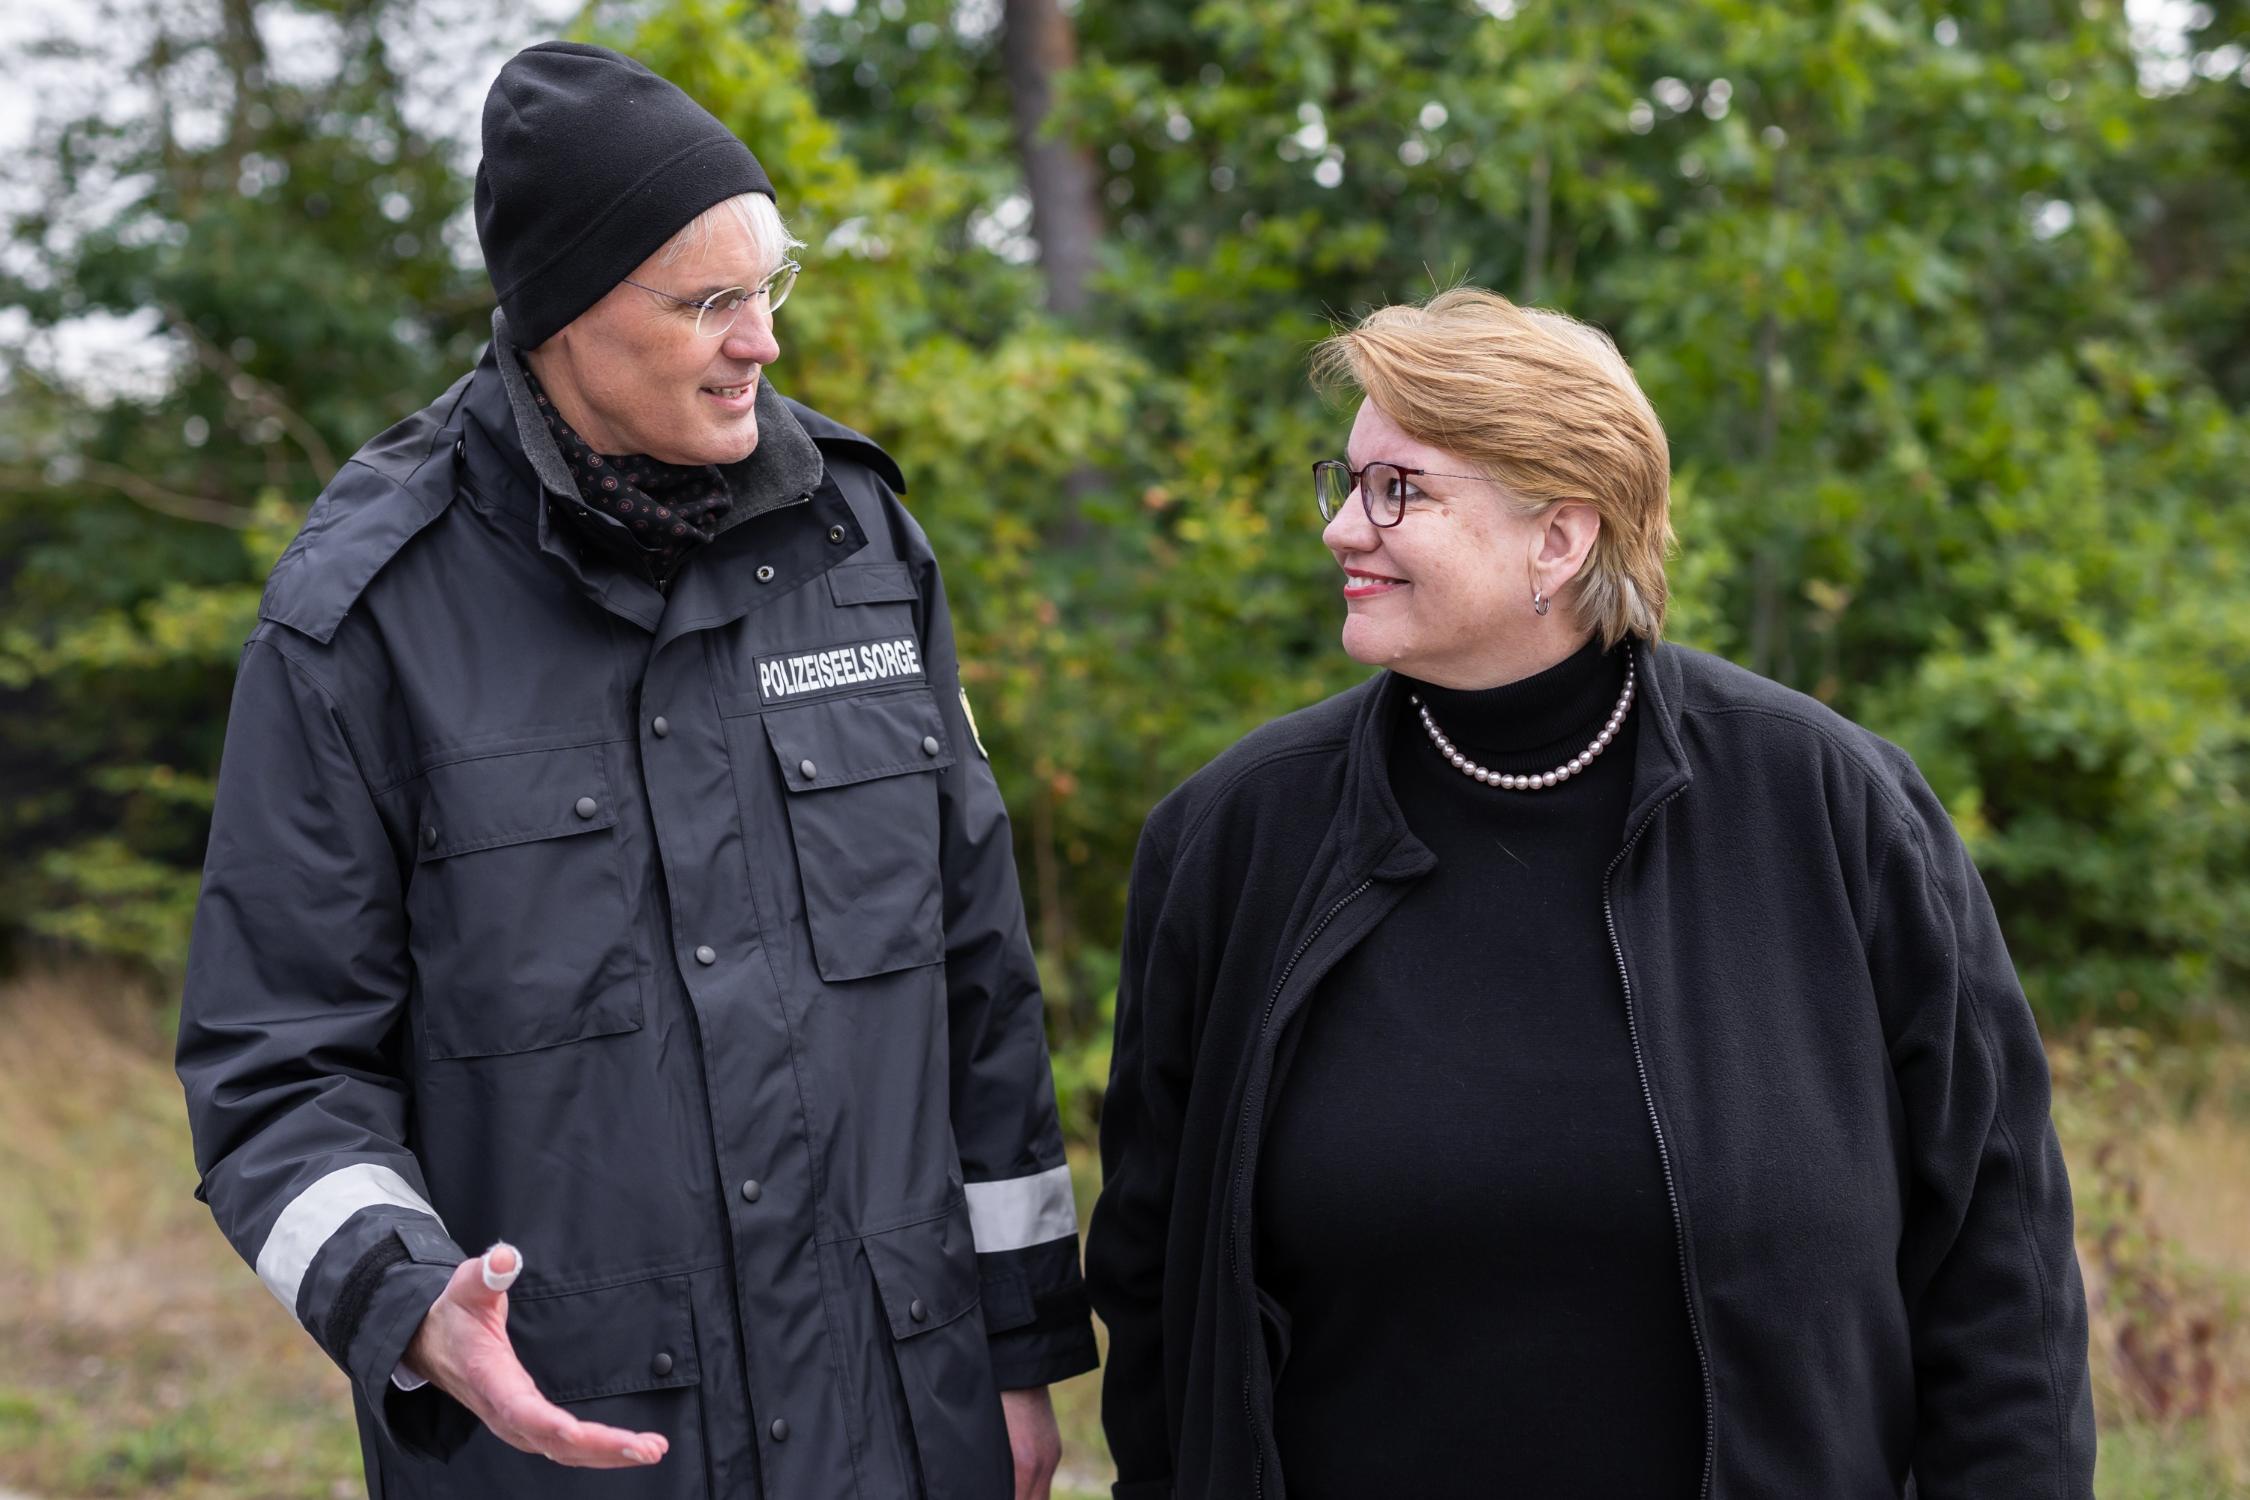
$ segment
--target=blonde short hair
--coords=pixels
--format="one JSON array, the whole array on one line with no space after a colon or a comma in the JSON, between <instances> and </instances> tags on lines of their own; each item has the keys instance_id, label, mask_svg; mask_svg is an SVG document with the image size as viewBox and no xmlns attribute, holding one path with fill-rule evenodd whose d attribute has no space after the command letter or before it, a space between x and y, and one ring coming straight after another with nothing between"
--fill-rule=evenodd
<instances>
[{"instance_id":1,"label":"blonde short hair","mask_svg":"<svg viewBox=\"0 0 2250 1500\"><path fill-rule=\"evenodd\" d=\"M793 249L802 248L803 243L789 232L773 199L760 192L748 192L719 201L689 221L660 249L658 265L670 266L691 250L702 252L722 215L732 217L744 228L768 271L778 267Z\"/></svg>"},{"instance_id":2,"label":"blonde short hair","mask_svg":"<svg viewBox=\"0 0 2250 1500\"><path fill-rule=\"evenodd\" d=\"M1599 631L1606 649L1628 634L1659 640L1669 594L1664 565L1674 539L1669 522L1669 450L1661 422L1608 335L1557 311L1523 308L1492 292L1464 286L1440 293L1423 304L1382 307L1319 345L1314 354L1315 377L1326 387L1353 385L1410 437L1453 454L1504 487L1529 516L1566 500L1592 504L1603 523L1592 552L1570 588L1578 619Z\"/></svg>"}]
</instances>

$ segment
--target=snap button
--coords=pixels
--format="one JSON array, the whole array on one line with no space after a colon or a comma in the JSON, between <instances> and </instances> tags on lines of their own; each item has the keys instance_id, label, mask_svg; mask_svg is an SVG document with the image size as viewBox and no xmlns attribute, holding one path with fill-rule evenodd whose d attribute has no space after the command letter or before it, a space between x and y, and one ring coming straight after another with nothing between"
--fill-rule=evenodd
<instances>
[{"instance_id":1,"label":"snap button","mask_svg":"<svg viewBox=\"0 0 2250 1500\"><path fill-rule=\"evenodd\" d=\"M667 737L670 731L670 727L667 719L661 715L654 718L651 725L651 730L655 737L660 738Z\"/></svg>"},{"instance_id":2,"label":"snap button","mask_svg":"<svg viewBox=\"0 0 2250 1500\"><path fill-rule=\"evenodd\" d=\"M811 759L805 759L800 762L799 770L803 778L807 780L812 780L817 778L817 766Z\"/></svg>"},{"instance_id":3,"label":"snap button","mask_svg":"<svg viewBox=\"0 0 2250 1500\"><path fill-rule=\"evenodd\" d=\"M457 463L462 462L465 458L465 439L457 439L454 445L454 456Z\"/></svg>"},{"instance_id":4,"label":"snap button","mask_svg":"<svg viewBox=\"0 0 2250 1500\"><path fill-rule=\"evenodd\" d=\"M671 1372L674 1364L672 1356L667 1352L658 1352L651 1361L651 1369L653 1374L659 1377L668 1376Z\"/></svg>"},{"instance_id":5,"label":"snap button","mask_svg":"<svg viewBox=\"0 0 2250 1500\"><path fill-rule=\"evenodd\" d=\"M844 541L846 534L845 529L840 525L835 525L828 530L828 540L833 544L839 544Z\"/></svg>"},{"instance_id":6,"label":"snap button","mask_svg":"<svg viewBox=\"0 0 2250 1500\"><path fill-rule=\"evenodd\" d=\"M592 797L581 797L575 804L575 813L582 819L590 819L595 816L598 809L598 803Z\"/></svg>"},{"instance_id":7,"label":"snap button","mask_svg":"<svg viewBox=\"0 0 2250 1500\"><path fill-rule=\"evenodd\" d=\"M424 848L434 848L438 840L438 830L433 826L426 826L423 831L422 840Z\"/></svg>"},{"instance_id":8,"label":"snap button","mask_svg":"<svg viewBox=\"0 0 2250 1500\"><path fill-rule=\"evenodd\" d=\"M750 1179L743 1182L740 1189L741 1195L745 1202L752 1203L758 1202L762 1195L762 1184L755 1179Z\"/></svg>"},{"instance_id":9,"label":"snap button","mask_svg":"<svg viewBox=\"0 0 2250 1500\"><path fill-rule=\"evenodd\" d=\"M910 1318L917 1323L926 1321L928 1314L926 1305L921 1299L917 1298L911 1301L908 1309Z\"/></svg>"},{"instance_id":10,"label":"snap button","mask_svg":"<svg viewBox=\"0 0 2250 1500\"><path fill-rule=\"evenodd\" d=\"M788 1422L782 1418L775 1418L770 1425L769 1430L772 1439L776 1442L786 1442L790 1430Z\"/></svg>"},{"instance_id":11,"label":"snap button","mask_svg":"<svg viewBox=\"0 0 2250 1500\"><path fill-rule=\"evenodd\" d=\"M923 740L922 745L926 755L934 757L940 754L942 748L939 740L933 736L928 736Z\"/></svg>"},{"instance_id":12,"label":"snap button","mask_svg":"<svg viewBox=\"0 0 2250 1500\"><path fill-rule=\"evenodd\" d=\"M770 565L760 565L755 571L755 577L758 582L763 583L771 582L775 575L775 569Z\"/></svg>"},{"instance_id":13,"label":"snap button","mask_svg":"<svg viewBox=\"0 0 2250 1500\"><path fill-rule=\"evenodd\" d=\"M697 946L693 953L699 964L706 966L715 964L717 956L715 949L708 945Z\"/></svg>"}]
</instances>

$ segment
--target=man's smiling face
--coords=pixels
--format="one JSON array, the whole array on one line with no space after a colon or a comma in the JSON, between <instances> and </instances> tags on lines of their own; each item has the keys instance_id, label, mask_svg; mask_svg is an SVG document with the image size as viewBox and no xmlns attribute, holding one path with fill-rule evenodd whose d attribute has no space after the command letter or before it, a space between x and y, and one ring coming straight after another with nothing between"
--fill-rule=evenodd
<instances>
[{"instance_id":1,"label":"man's smiling face","mask_svg":"<svg viewBox=\"0 0 2250 1500\"><path fill-rule=\"evenodd\" d=\"M699 245L665 264L661 249L629 274L636 287L622 282L531 354L532 366L572 427L600 454L643 454L669 464L732 464L750 455L759 440L754 404L762 369L780 356L766 297L752 296L723 337L705 337L696 330L697 311L643 288L656 288L695 303L728 286L756 289L777 264L733 213L716 213Z\"/></svg>"}]
</instances>

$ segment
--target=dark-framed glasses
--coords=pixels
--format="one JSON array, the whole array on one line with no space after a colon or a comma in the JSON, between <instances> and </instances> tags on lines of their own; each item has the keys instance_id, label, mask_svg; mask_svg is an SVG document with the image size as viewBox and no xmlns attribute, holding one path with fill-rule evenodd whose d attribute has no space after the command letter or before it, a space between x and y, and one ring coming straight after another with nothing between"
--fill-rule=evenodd
<instances>
[{"instance_id":1,"label":"dark-framed glasses","mask_svg":"<svg viewBox=\"0 0 2250 1500\"><path fill-rule=\"evenodd\" d=\"M701 299L685 298L624 277L624 283L661 297L682 307L696 310L696 334L708 338L720 337L732 328L749 302L761 297L766 297L768 314L778 310L788 297L802 268L798 262L786 260L755 287L731 286Z\"/></svg>"},{"instance_id":2,"label":"dark-framed glasses","mask_svg":"<svg viewBox=\"0 0 2250 1500\"><path fill-rule=\"evenodd\" d=\"M1371 523L1380 528L1397 526L1405 514L1409 477L1422 476L1481 480L1486 476L1443 473L1386 462L1371 462L1354 472L1345 461L1330 459L1312 464L1318 509L1324 523L1333 521L1357 489Z\"/></svg>"}]
</instances>

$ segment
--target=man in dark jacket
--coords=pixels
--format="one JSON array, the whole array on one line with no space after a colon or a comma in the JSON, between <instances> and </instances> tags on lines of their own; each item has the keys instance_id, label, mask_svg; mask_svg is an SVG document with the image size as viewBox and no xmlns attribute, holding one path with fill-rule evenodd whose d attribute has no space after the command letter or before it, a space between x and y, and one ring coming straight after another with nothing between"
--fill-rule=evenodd
<instances>
[{"instance_id":1,"label":"man in dark jacket","mask_svg":"<svg viewBox=\"0 0 2250 1500\"><path fill-rule=\"evenodd\" d=\"M369 443L340 471L275 569L239 669L183 1008L179 1052L205 1197L235 1248L350 1377L375 1496L1043 1496L1060 1448L1043 1387L1095 1363L1041 1018L1002 802L969 720L939 573L892 461L870 441L773 391L773 311L796 273L766 176L740 141L672 85L606 49L549 43L511 60L487 100L476 218L500 305L485 358L436 402Z\"/></svg>"}]
</instances>

